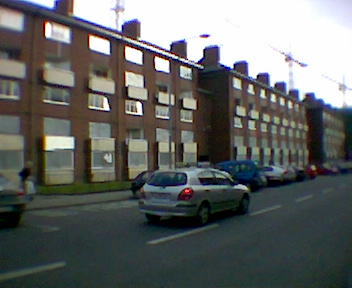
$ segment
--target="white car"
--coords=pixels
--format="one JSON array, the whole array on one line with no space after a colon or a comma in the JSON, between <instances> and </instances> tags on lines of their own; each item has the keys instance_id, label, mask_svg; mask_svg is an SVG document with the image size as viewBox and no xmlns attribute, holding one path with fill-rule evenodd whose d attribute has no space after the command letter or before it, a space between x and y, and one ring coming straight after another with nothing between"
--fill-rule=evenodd
<instances>
[{"instance_id":1,"label":"white car","mask_svg":"<svg viewBox=\"0 0 352 288\"><path fill-rule=\"evenodd\" d=\"M216 169L208 168L183 168L166 171L155 171L151 177L142 188L140 196L139 205L140 212L144 213L147 219L151 222L159 221L162 216L195 217L200 226L206 224L209 220L210 215L214 213L226 210L234 210L242 214L248 213L250 201L250 191L246 186L236 183L228 173Z\"/></svg>"},{"instance_id":2,"label":"white car","mask_svg":"<svg viewBox=\"0 0 352 288\"><path fill-rule=\"evenodd\" d=\"M277 166L272 165L268 166L264 166L262 169L262 170L268 181L268 183L283 183L285 180L285 169L282 169L284 168Z\"/></svg>"}]
</instances>

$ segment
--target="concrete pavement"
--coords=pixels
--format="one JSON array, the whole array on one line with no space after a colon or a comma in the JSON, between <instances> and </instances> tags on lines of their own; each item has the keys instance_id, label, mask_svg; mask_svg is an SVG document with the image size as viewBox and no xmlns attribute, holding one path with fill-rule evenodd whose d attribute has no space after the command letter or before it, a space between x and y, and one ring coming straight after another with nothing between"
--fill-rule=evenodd
<instances>
[{"instance_id":1,"label":"concrete pavement","mask_svg":"<svg viewBox=\"0 0 352 288\"><path fill-rule=\"evenodd\" d=\"M133 199L131 190L123 190L121 191L107 192L101 193L97 193L74 195L35 195L33 200L27 206L27 210L35 210L65 207L76 206L108 202L121 201L126 200Z\"/></svg>"}]
</instances>

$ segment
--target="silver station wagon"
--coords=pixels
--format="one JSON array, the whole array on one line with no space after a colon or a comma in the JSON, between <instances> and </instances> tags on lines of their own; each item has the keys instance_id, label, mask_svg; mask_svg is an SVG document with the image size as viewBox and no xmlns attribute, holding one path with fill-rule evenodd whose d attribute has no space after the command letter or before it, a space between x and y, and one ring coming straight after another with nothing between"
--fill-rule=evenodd
<instances>
[{"instance_id":1,"label":"silver station wagon","mask_svg":"<svg viewBox=\"0 0 352 288\"><path fill-rule=\"evenodd\" d=\"M234 182L230 175L226 172L210 168L183 168L166 171L159 170L154 172L152 176L142 188L139 203L139 208L141 212L145 214L146 218L151 222L159 221L162 216L195 217L199 225L203 225L207 223L211 214L226 210L234 210L243 215L248 212L250 200L250 192L246 186Z\"/></svg>"}]
</instances>

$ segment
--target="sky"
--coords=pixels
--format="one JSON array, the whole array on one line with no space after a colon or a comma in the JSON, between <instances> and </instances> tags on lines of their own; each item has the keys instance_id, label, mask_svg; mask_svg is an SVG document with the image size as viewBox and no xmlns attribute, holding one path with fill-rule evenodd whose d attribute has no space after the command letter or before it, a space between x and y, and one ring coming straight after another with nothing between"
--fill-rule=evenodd
<instances>
[{"instance_id":1,"label":"sky","mask_svg":"<svg viewBox=\"0 0 352 288\"><path fill-rule=\"evenodd\" d=\"M352 11L352 0L211 0L124 0L125 9L120 22L138 19L141 23L141 39L167 49L173 41L184 39L188 41L188 58L197 62L202 58L204 47L214 45L220 46L220 59L222 64L232 67L235 62L247 61L251 78L256 78L258 73L269 73L272 87L277 82L286 82L289 86L289 68L284 56L276 50L292 54L293 58L308 65L304 68L293 63L293 72L294 88L299 90L301 100L307 92L314 92L316 97L335 107L342 107L344 100L348 106L352 106L352 90L347 90L344 98L337 82L345 81L345 85L352 89ZM75 0L74 16L115 29L115 16L111 8L115 5L116 0ZM24 0L53 8L54 0ZM196 36L204 33L209 34L210 38L202 39Z\"/></svg>"}]
</instances>

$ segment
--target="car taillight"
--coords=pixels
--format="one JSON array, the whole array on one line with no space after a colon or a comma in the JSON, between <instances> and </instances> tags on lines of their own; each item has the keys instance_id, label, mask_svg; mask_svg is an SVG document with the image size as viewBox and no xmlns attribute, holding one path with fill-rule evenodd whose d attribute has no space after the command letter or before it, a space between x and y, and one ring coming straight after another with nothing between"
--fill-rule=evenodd
<instances>
[{"instance_id":1,"label":"car taillight","mask_svg":"<svg viewBox=\"0 0 352 288\"><path fill-rule=\"evenodd\" d=\"M191 199L193 197L194 191L190 188L184 188L186 189L182 190L178 196L178 200L186 201Z\"/></svg>"},{"instance_id":2,"label":"car taillight","mask_svg":"<svg viewBox=\"0 0 352 288\"><path fill-rule=\"evenodd\" d=\"M143 188L144 187L140 188L140 198L145 199L146 197L146 196L145 192Z\"/></svg>"},{"instance_id":3,"label":"car taillight","mask_svg":"<svg viewBox=\"0 0 352 288\"><path fill-rule=\"evenodd\" d=\"M24 196L25 195L25 191L22 189L17 191L17 196Z\"/></svg>"}]
</instances>

